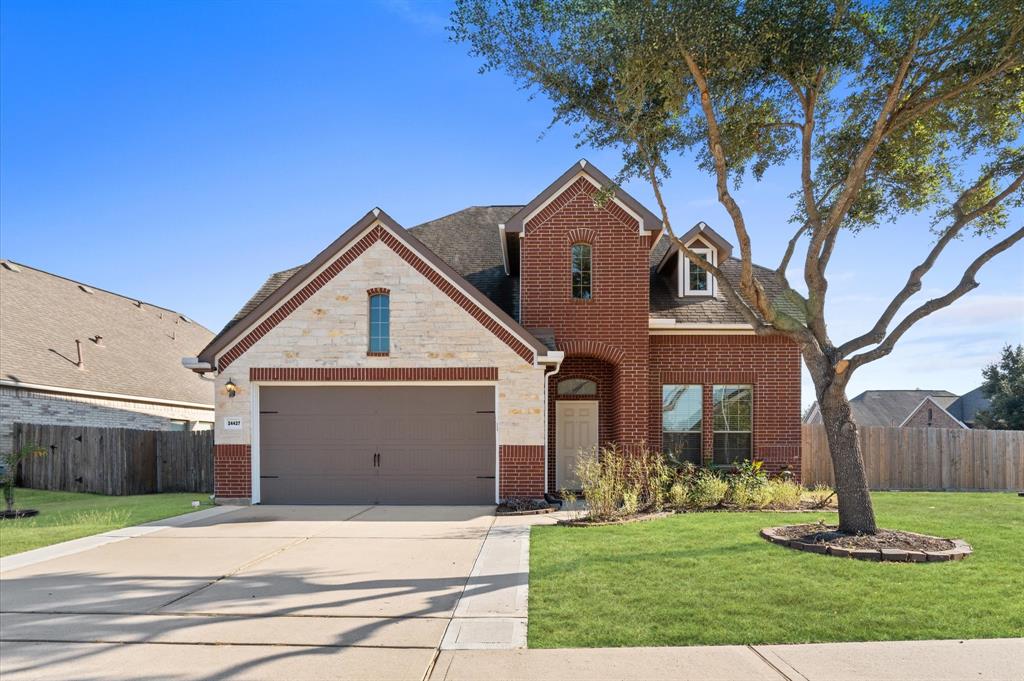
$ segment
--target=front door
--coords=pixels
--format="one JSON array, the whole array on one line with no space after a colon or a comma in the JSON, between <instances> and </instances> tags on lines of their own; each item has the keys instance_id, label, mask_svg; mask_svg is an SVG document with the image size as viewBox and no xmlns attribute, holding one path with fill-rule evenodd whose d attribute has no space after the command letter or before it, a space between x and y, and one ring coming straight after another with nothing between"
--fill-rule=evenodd
<instances>
[{"instance_id":1,"label":"front door","mask_svg":"<svg viewBox=\"0 0 1024 681\"><path fill-rule=\"evenodd\" d=\"M580 489L580 484L576 474L576 462L580 453L594 450L598 445L598 401L558 400L556 404L556 479L557 489Z\"/></svg>"}]
</instances>

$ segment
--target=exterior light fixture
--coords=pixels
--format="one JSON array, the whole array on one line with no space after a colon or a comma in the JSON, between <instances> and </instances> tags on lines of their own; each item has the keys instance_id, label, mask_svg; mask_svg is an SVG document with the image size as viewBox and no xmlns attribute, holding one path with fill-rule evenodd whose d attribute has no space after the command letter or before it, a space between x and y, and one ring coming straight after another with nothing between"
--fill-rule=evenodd
<instances>
[{"instance_id":1,"label":"exterior light fixture","mask_svg":"<svg viewBox=\"0 0 1024 681\"><path fill-rule=\"evenodd\" d=\"M225 386L229 398L234 398L236 395L238 390L232 379L229 379Z\"/></svg>"}]
</instances>

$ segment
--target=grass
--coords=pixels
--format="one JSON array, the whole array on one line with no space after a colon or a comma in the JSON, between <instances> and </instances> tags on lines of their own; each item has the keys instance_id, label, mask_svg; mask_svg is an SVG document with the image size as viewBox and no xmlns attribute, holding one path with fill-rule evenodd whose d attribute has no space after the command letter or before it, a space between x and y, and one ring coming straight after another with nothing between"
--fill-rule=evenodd
<instances>
[{"instance_id":1,"label":"grass","mask_svg":"<svg viewBox=\"0 0 1024 681\"><path fill-rule=\"evenodd\" d=\"M528 642L534 648L796 643L844 641L1024 637L1024 499L1008 493L874 493L879 526L967 540L976 552L965 560L951 563L908 564L865 562L799 552L769 544L756 534L761 527L836 519L835 513L774 513L770 512L685 514L643 523L589 528L542 526L532 528Z\"/></svg>"},{"instance_id":2,"label":"grass","mask_svg":"<svg viewBox=\"0 0 1024 681\"><path fill-rule=\"evenodd\" d=\"M200 501L203 507L212 506L207 494L199 493L170 493L132 496L114 496L28 489L17 489L15 494L16 508L40 510L39 515L32 518L0 520L0 557L69 540L194 511L192 501Z\"/></svg>"}]
</instances>

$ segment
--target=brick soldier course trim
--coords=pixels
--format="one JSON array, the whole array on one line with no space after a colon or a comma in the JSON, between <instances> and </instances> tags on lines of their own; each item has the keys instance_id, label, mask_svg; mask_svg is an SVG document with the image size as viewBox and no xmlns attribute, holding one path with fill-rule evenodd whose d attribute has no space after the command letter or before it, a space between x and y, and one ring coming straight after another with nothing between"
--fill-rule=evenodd
<instances>
[{"instance_id":1,"label":"brick soldier course trim","mask_svg":"<svg viewBox=\"0 0 1024 681\"><path fill-rule=\"evenodd\" d=\"M389 288L379 287L375 288L372 288L367 291L368 296L381 295L390 295L391 292Z\"/></svg>"},{"instance_id":2,"label":"brick soldier course trim","mask_svg":"<svg viewBox=\"0 0 1024 681\"><path fill-rule=\"evenodd\" d=\"M492 317L391 233L380 225L375 225L371 230L337 258L318 275L284 302L268 317L222 355L218 361L218 370L223 371L233 362L355 260L372 245L379 241L384 243L490 331L512 349L526 361L531 362L535 355L534 350L520 341L501 324Z\"/></svg>"},{"instance_id":3,"label":"brick soldier course trim","mask_svg":"<svg viewBox=\"0 0 1024 681\"><path fill-rule=\"evenodd\" d=\"M250 381L260 382L379 381L422 381L426 382L449 381L498 381L498 367L308 367L251 367L249 374Z\"/></svg>"}]
</instances>

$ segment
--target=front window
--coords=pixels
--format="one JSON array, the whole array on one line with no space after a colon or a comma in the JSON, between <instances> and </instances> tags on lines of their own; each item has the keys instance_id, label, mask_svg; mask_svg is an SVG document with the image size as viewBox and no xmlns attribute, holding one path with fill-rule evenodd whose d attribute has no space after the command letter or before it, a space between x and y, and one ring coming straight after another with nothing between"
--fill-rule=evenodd
<instances>
[{"instance_id":1,"label":"front window","mask_svg":"<svg viewBox=\"0 0 1024 681\"><path fill-rule=\"evenodd\" d=\"M703 394L701 385L664 385L662 399L662 445L664 450L675 455L678 460L691 462L699 465L702 460L702 426Z\"/></svg>"},{"instance_id":2,"label":"front window","mask_svg":"<svg viewBox=\"0 0 1024 681\"><path fill-rule=\"evenodd\" d=\"M753 387L743 385L715 385L713 389L713 426L714 430L713 459L715 465L727 465L752 458L752 427Z\"/></svg>"},{"instance_id":3,"label":"front window","mask_svg":"<svg viewBox=\"0 0 1024 681\"><path fill-rule=\"evenodd\" d=\"M592 275L592 253L590 244L573 244L572 249L572 297L576 299L587 300L591 299L592 295L591 281Z\"/></svg>"},{"instance_id":4,"label":"front window","mask_svg":"<svg viewBox=\"0 0 1024 681\"><path fill-rule=\"evenodd\" d=\"M388 354L390 349L390 321L389 294L375 294L370 296L369 333L369 352L373 354Z\"/></svg>"},{"instance_id":5,"label":"front window","mask_svg":"<svg viewBox=\"0 0 1024 681\"><path fill-rule=\"evenodd\" d=\"M682 260L683 266L680 271L682 276L683 295L713 295L714 279L707 270L693 263L681 251L679 256ZM714 250L709 248L692 248L691 250L703 260L714 265L716 259Z\"/></svg>"}]
</instances>

